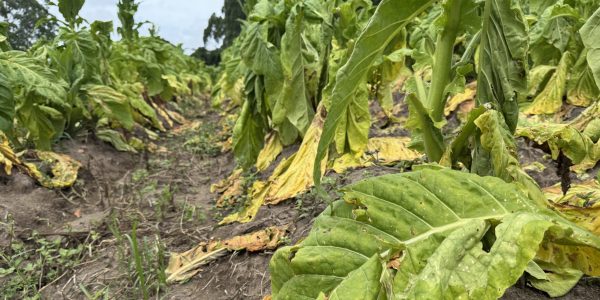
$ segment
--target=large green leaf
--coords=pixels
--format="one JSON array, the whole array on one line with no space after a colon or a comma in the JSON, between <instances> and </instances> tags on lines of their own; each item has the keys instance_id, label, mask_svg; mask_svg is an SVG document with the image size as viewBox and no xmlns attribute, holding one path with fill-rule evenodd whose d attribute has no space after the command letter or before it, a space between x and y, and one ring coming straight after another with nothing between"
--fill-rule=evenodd
<instances>
[{"instance_id":1,"label":"large green leaf","mask_svg":"<svg viewBox=\"0 0 600 300\"><path fill-rule=\"evenodd\" d=\"M412 20L430 6L435 1L429 0L384 0L378 5L377 9L366 27L357 39L354 49L349 59L337 74L336 83L332 95L332 103L324 127L323 134L320 141L316 159L314 174L315 183L319 185L321 177L320 163L325 156L334 138L337 125L346 112L355 95L356 89L363 83L370 68L377 59L381 57L384 50L392 39L403 29L404 25Z\"/></svg>"},{"instance_id":2,"label":"large green leaf","mask_svg":"<svg viewBox=\"0 0 600 300\"><path fill-rule=\"evenodd\" d=\"M0 73L0 131L7 132L11 131L13 126L13 122L15 115L15 106L14 99L8 78L2 73Z\"/></svg>"},{"instance_id":3,"label":"large green leaf","mask_svg":"<svg viewBox=\"0 0 600 300\"><path fill-rule=\"evenodd\" d=\"M291 10L290 15L286 23L286 31L281 40L281 61L283 70L284 80L283 90L281 96L286 117L303 135L306 131L314 115L314 110L310 104L306 91L305 74L305 64L302 51L302 32L304 28L304 8L300 5L295 5Z\"/></svg>"},{"instance_id":4,"label":"large green leaf","mask_svg":"<svg viewBox=\"0 0 600 300\"><path fill-rule=\"evenodd\" d=\"M580 34L584 44L588 50L587 58L590 67L594 76L597 86L600 87L600 19L600 9L598 9L593 15L585 24L580 30Z\"/></svg>"},{"instance_id":5,"label":"large green leaf","mask_svg":"<svg viewBox=\"0 0 600 300\"><path fill-rule=\"evenodd\" d=\"M23 93L33 93L58 106L65 105L65 85L64 81L57 79L54 73L47 66L45 61L40 57L33 57L24 52L16 51L10 51L6 52L0 52L0 73L3 73L11 84L12 89L19 88L23 90Z\"/></svg>"},{"instance_id":6,"label":"large green leaf","mask_svg":"<svg viewBox=\"0 0 600 300\"><path fill-rule=\"evenodd\" d=\"M368 179L345 188L344 201L335 202L317 218L308 237L297 245L278 250L271 261L273 299L362 299L497 299L516 282L536 255L541 243L547 240L557 243L588 245L595 248L593 255L600 255L600 239L536 205L514 186L494 177L484 177L447 169L425 169L411 173L390 175Z\"/></svg>"},{"instance_id":7,"label":"large green leaf","mask_svg":"<svg viewBox=\"0 0 600 300\"><path fill-rule=\"evenodd\" d=\"M19 106L17 115L19 123L28 130L37 149L44 150L50 150L52 142L61 135L65 125L65 119L63 114L57 110L51 107L35 103L35 96L29 95L22 106Z\"/></svg>"},{"instance_id":8,"label":"large green leaf","mask_svg":"<svg viewBox=\"0 0 600 300\"><path fill-rule=\"evenodd\" d=\"M486 0L483 20L483 24L479 54L477 94L477 100L479 104L490 103L502 113L509 128L513 133L516 128L518 121L518 99L520 94L524 94L527 87L526 73L528 44L527 25L518 1L512 0Z\"/></svg>"}]
</instances>

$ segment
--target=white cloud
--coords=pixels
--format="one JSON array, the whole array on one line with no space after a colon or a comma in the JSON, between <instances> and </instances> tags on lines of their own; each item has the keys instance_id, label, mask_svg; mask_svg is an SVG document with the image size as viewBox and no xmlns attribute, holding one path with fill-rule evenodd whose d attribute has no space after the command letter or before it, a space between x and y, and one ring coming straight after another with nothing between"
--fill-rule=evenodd
<instances>
[{"instance_id":1,"label":"white cloud","mask_svg":"<svg viewBox=\"0 0 600 300\"><path fill-rule=\"evenodd\" d=\"M182 43L188 52L203 45L202 37L204 28L208 25L208 20L213 13L220 14L223 4L223 0L142 0L136 15L136 21L149 21L153 23L158 27L160 35L164 38L175 44ZM113 20L115 27L119 26L116 4L119 0L87 0L80 14L89 21L102 20L104 21ZM58 10L54 8L50 10L54 15L59 15ZM215 45L207 45L210 47Z\"/></svg>"}]
</instances>

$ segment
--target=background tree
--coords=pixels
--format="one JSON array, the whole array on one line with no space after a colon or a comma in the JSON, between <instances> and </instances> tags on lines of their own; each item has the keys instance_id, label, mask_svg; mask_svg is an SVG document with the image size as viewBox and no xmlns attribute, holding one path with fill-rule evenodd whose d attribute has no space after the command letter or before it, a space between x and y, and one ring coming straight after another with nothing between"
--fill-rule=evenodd
<instances>
[{"instance_id":1,"label":"background tree","mask_svg":"<svg viewBox=\"0 0 600 300\"><path fill-rule=\"evenodd\" d=\"M241 24L240 20L244 20L246 18L245 7L252 4L253 0L225 0L222 10L222 16L218 16L214 14L210 17L208 25L204 31L203 39L205 44L211 41L220 45L215 50L209 50L204 47L199 48L191 55L197 58L204 60L208 65L217 65L220 61L220 54L222 50L230 46L234 40L241 32Z\"/></svg>"},{"instance_id":2,"label":"background tree","mask_svg":"<svg viewBox=\"0 0 600 300\"><path fill-rule=\"evenodd\" d=\"M11 45L14 49L25 50L29 48L33 43L39 39L52 39L55 35L57 25L55 21L50 21L42 22L37 26L38 20L44 19L49 16L47 5L40 4L37 0L0 0L0 18L10 24L8 30L8 38Z\"/></svg>"}]
</instances>

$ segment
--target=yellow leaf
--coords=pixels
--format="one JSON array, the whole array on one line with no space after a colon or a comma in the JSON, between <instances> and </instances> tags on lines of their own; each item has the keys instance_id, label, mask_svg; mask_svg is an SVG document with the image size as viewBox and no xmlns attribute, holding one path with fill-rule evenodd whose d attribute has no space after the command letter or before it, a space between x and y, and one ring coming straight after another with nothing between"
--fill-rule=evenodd
<instances>
[{"instance_id":1,"label":"yellow leaf","mask_svg":"<svg viewBox=\"0 0 600 300\"><path fill-rule=\"evenodd\" d=\"M41 173L36 165L32 163L26 163L24 164L29 171L29 174L43 186L52 189L61 189L69 187L73 185L77 179L78 171L81 166L81 164L69 156L45 151L34 151L35 155L42 161L42 163L51 166L51 174L45 174Z\"/></svg>"},{"instance_id":2,"label":"yellow leaf","mask_svg":"<svg viewBox=\"0 0 600 300\"><path fill-rule=\"evenodd\" d=\"M258 156L256 164L257 171L260 172L266 170L269 166L277 157L283 150L283 146L276 132L273 132L267 136L267 141L265 147L261 151Z\"/></svg>"},{"instance_id":3,"label":"yellow leaf","mask_svg":"<svg viewBox=\"0 0 600 300\"><path fill-rule=\"evenodd\" d=\"M0 132L0 164L4 166L4 171L10 176L13 166L17 167L29 176L38 181L44 187L52 189L60 189L72 186L76 181L81 164L69 156L46 151L33 151L33 155L39 159L41 163L51 168L51 174L43 174L34 163L23 162L14 152L4 134Z\"/></svg>"},{"instance_id":4,"label":"yellow leaf","mask_svg":"<svg viewBox=\"0 0 600 300\"><path fill-rule=\"evenodd\" d=\"M250 196L244 208L239 212L234 213L224 218L219 224L220 225L230 224L235 222L246 223L250 222L254 219L260 208L264 203L265 197L269 186L265 182L261 181L256 181L253 185L250 192Z\"/></svg>"},{"instance_id":5,"label":"yellow leaf","mask_svg":"<svg viewBox=\"0 0 600 300\"><path fill-rule=\"evenodd\" d=\"M600 257L597 249L585 246L563 245L552 243L551 239L548 239L543 242L538 251L536 258L546 262L550 262L563 267L568 267L580 270L585 274L589 276L600 276Z\"/></svg>"},{"instance_id":6,"label":"yellow leaf","mask_svg":"<svg viewBox=\"0 0 600 300\"><path fill-rule=\"evenodd\" d=\"M171 133L175 135L181 135L189 132L198 130L201 126L203 124L199 121L195 121L191 122L188 122L180 126L172 131Z\"/></svg>"},{"instance_id":7,"label":"yellow leaf","mask_svg":"<svg viewBox=\"0 0 600 300\"><path fill-rule=\"evenodd\" d=\"M14 163L20 164L19 160L10 146L8 139L4 134L5 133L0 132L0 164L4 166L4 170L7 175L11 175L12 169Z\"/></svg>"},{"instance_id":8,"label":"yellow leaf","mask_svg":"<svg viewBox=\"0 0 600 300\"><path fill-rule=\"evenodd\" d=\"M546 86L542 91L524 111L525 114L553 114L559 111L563 103L563 97L566 91L566 87L569 65L571 61L569 52L565 52L555 72L549 80Z\"/></svg>"},{"instance_id":9,"label":"yellow leaf","mask_svg":"<svg viewBox=\"0 0 600 300\"><path fill-rule=\"evenodd\" d=\"M554 209L562 213L566 218L582 227L586 228L595 234L600 236L600 186L597 181L593 180L578 184L574 184L564 196L560 184L544 189L544 193L549 200Z\"/></svg>"},{"instance_id":10,"label":"yellow leaf","mask_svg":"<svg viewBox=\"0 0 600 300\"><path fill-rule=\"evenodd\" d=\"M408 148L411 139L408 137L377 137L369 139L367 150L361 157L357 157L351 154L346 154L334 160L332 168L338 174L345 172L346 170L354 168L367 167L377 164L388 165L401 161L413 161L423 156L418 152Z\"/></svg>"},{"instance_id":11,"label":"yellow leaf","mask_svg":"<svg viewBox=\"0 0 600 300\"><path fill-rule=\"evenodd\" d=\"M280 164L280 166L289 165L281 174L274 173L269 180L270 188L265 200L265 204L276 204L288 199L292 198L308 190L314 185L313 176L312 177L318 144L322 133L324 121L324 106L321 105L310 126L297 153L287 161ZM322 160L322 173L324 174L326 167L327 157Z\"/></svg>"},{"instance_id":12,"label":"yellow leaf","mask_svg":"<svg viewBox=\"0 0 600 300\"><path fill-rule=\"evenodd\" d=\"M472 110L473 106L477 88L477 81L469 83L466 87L464 92L457 94L450 98L446 104L444 111L445 116L449 116L449 115L460 107L471 108ZM468 111L461 110L461 113L468 113ZM471 106L464 102L472 102Z\"/></svg>"},{"instance_id":13,"label":"yellow leaf","mask_svg":"<svg viewBox=\"0 0 600 300\"><path fill-rule=\"evenodd\" d=\"M222 207L226 205L226 201L230 200L235 197L241 196L244 192L243 185L243 169L235 169L232 173L227 179L222 180L216 184L211 185L210 189L211 193L217 193L221 194L216 204L217 207Z\"/></svg>"},{"instance_id":14,"label":"yellow leaf","mask_svg":"<svg viewBox=\"0 0 600 300\"><path fill-rule=\"evenodd\" d=\"M168 276L167 281L170 283L187 280L201 271L199 267L208 263L224 255L229 251L236 251L245 250L251 252L276 249L281 244L289 226L284 226L274 226L245 235L233 237L227 240L217 241L203 242L189 251L182 253L171 253L171 255L168 266L165 271Z\"/></svg>"},{"instance_id":15,"label":"yellow leaf","mask_svg":"<svg viewBox=\"0 0 600 300\"><path fill-rule=\"evenodd\" d=\"M367 154L371 156L382 164L392 164L401 161L410 161L422 157L422 154L418 152L408 148L408 146L411 140L409 137L378 137L370 139L367 146L368 150Z\"/></svg>"}]
</instances>

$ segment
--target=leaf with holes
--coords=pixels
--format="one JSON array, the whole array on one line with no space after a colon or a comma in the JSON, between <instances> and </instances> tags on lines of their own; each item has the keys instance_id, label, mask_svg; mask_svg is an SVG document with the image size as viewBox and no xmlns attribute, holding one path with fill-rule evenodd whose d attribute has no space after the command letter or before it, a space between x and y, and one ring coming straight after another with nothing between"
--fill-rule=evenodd
<instances>
[{"instance_id":1,"label":"leaf with holes","mask_svg":"<svg viewBox=\"0 0 600 300\"><path fill-rule=\"evenodd\" d=\"M587 246L593 250L592 255L600 256L600 239L549 211L536 205L513 185L493 177L486 177L445 169L424 169L410 173L390 175L368 179L345 188L344 201L335 202L317 218L308 237L296 246L283 248L276 252L270 263L273 299L412 299L497 299L522 276L528 265L535 257L542 242Z\"/></svg>"}]
</instances>

